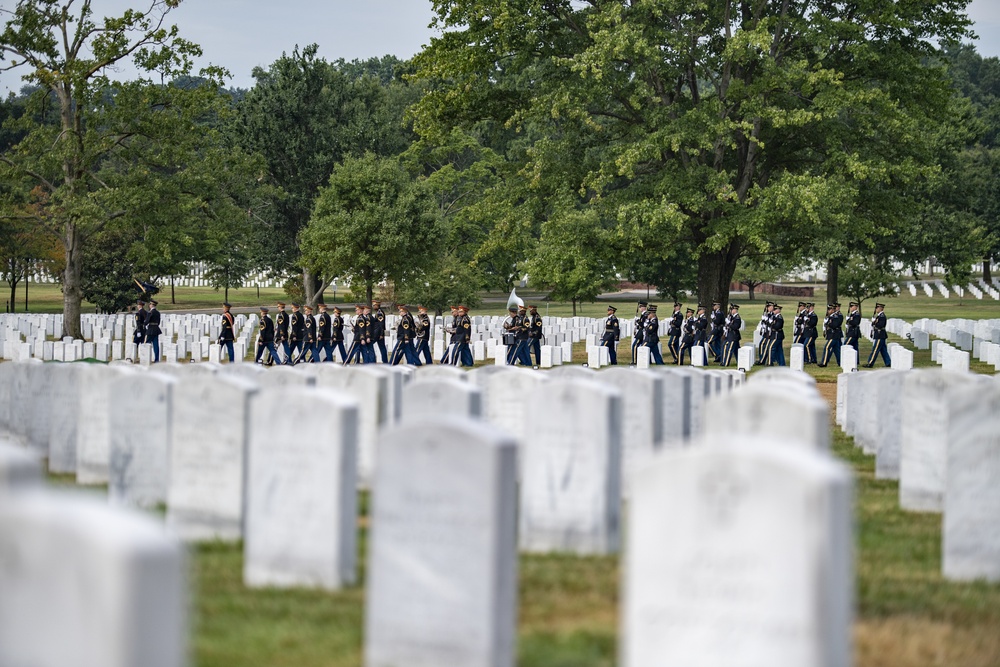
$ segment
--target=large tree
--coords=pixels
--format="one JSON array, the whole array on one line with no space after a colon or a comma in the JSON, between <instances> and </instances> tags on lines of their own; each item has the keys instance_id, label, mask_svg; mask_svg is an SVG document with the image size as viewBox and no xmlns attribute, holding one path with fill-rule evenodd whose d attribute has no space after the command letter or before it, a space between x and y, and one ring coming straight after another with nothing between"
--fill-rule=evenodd
<instances>
[{"instance_id":1,"label":"large tree","mask_svg":"<svg viewBox=\"0 0 1000 667\"><path fill-rule=\"evenodd\" d=\"M968 29L964 0L861 1L799 0L527 0L497 3L484 0L435 0L436 24L445 31L417 59L418 71L434 85L415 113L418 132L439 137L446 128L490 118L509 127L543 133L524 156L522 173L535 185L558 179L579 195L579 203L605 209L602 218L616 219L622 209L654 226L665 237L690 244L697 259L699 300L723 300L741 254L769 251L775 237L807 249L817 226L838 225L870 238L892 234L891 217L866 218L858 201L874 185L901 190L936 161L923 129L946 118L949 97L943 71L930 63L941 41L962 38Z\"/></svg>"},{"instance_id":2,"label":"large tree","mask_svg":"<svg viewBox=\"0 0 1000 667\"><path fill-rule=\"evenodd\" d=\"M5 10L5 25L0 36L0 71L21 70L25 80L40 87L31 100L36 109L20 118L22 139L0 156L5 178L29 178L45 192L49 206L37 222L57 225L66 254L62 281L64 300L64 334L79 337L85 249L88 243L112 221L129 215L146 216L151 182L166 183L192 153L187 143L197 132L211 97L205 89L186 90L163 83L191 72L191 60L202 53L197 46L179 36L177 28L167 23L167 16L180 0L147 0L143 10L126 10L121 16L96 19L89 0L19 0L13 10ZM109 74L125 64L134 67L140 76L130 81L115 81ZM38 110L51 103L57 112L59 121L50 124ZM202 72L218 85L222 71L212 68ZM158 199L155 208L176 206L178 202Z\"/></svg>"}]
</instances>

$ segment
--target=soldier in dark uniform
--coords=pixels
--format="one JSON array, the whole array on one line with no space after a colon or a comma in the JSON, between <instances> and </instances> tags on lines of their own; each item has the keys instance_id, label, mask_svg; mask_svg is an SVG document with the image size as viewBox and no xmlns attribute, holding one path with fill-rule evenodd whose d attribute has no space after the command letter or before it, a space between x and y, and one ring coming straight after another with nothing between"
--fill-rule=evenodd
<instances>
[{"instance_id":1,"label":"soldier in dark uniform","mask_svg":"<svg viewBox=\"0 0 1000 667\"><path fill-rule=\"evenodd\" d=\"M769 338L768 347L764 363L770 366L785 366L786 364L783 346L785 335L783 330L784 324L784 320L782 314L782 306L775 304L772 307L772 315L769 330Z\"/></svg>"},{"instance_id":2,"label":"soldier in dark uniform","mask_svg":"<svg viewBox=\"0 0 1000 667\"><path fill-rule=\"evenodd\" d=\"M826 342L822 359L818 366L825 367L829 364L831 357L835 358L837 365L841 365L841 351L843 332L842 327L844 318L841 312L839 303L832 303L828 305L828 314L824 321L824 335Z\"/></svg>"},{"instance_id":3,"label":"soldier in dark uniform","mask_svg":"<svg viewBox=\"0 0 1000 667\"><path fill-rule=\"evenodd\" d=\"M133 344L138 345L144 342L147 316L147 312L145 308L145 301L141 300L137 300L137 309L135 313L135 329L133 333Z\"/></svg>"},{"instance_id":4,"label":"soldier in dark uniform","mask_svg":"<svg viewBox=\"0 0 1000 667\"><path fill-rule=\"evenodd\" d=\"M274 343L275 339L275 325L269 314L269 309L265 307L260 307L259 334L255 358L255 363L261 363L261 357L266 349L270 355L270 362L266 365L271 365L275 363L279 363L279 360Z\"/></svg>"},{"instance_id":5,"label":"soldier in dark uniform","mask_svg":"<svg viewBox=\"0 0 1000 667\"><path fill-rule=\"evenodd\" d=\"M355 363L364 363L362 348L366 334L366 322L363 313L363 306L360 304L355 304L355 317L352 325L353 337L352 344L344 360L344 364Z\"/></svg>"},{"instance_id":6,"label":"soldier in dark uniform","mask_svg":"<svg viewBox=\"0 0 1000 667\"><path fill-rule=\"evenodd\" d=\"M304 308L303 324L302 351L299 356L298 362L308 362L312 363L318 361L316 321L313 315L313 308L307 304Z\"/></svg>"},{"instance_id":7,"label":"soldier in dark uniform","mask_svg":"<svg viewBox=\"0 0 1000 667\"><path fill-rule=\"evenodd\" d=\"M363 363L367 363L372 364L377 363L375 349L375 339L373 334L376 324L376 320L372 312L371 306L363 305L362 317L365 323L365 338L361 348Z\"/></svg>"},{"instance_id":8,"label":"soldier in dark uniform","mask_svg":"<svg viewBox=\"0 0 1000 667\"><path fill-rule=\"evenodd\" d=\"M535 365L541 366L541 355L540 351L543 334L543 318L538 314L536 305L529 305L529 333L530 351L535 357Z\"/></svg>"},{"instance_id":9,"label":"soldier in dark uniform","mask_svg":"<svg viewBox=\"0 0 1000 667\"><path fill-rule=\"evenodd\" d=\"M704 306L699 305L695 317L696 322L694 338L694 346L702 346L706 343L708 336L709 320Z\"/></svg>"},{"instance_id":10,"label":"soldier in dark uniform","mask_svg":"<svg viewBox=\"0 0 1000 667\"><path fill-rule=\"evenodd\" d=\"M515 346L511 364L515 364L519 363L524 366L532 366L530 351L530 347L531 343L530 338L531 320L524 306L519 306L518 312L513 321L513 330L515 337Z\"/></svg>"},{"instance_id":11,"label":"soldier in dark uniform","mask_svg":"<svg viewBox=\"0 0 1000 667\"><path fill-rule=\"evenodd\" d=\"M678 356L677 365L683 365L683 360L687 352L690 360L690 348L694 345L696 324L695 310L687 307L682 327L682 335L678 351Z\"/></svg>"},{"instance_id":12,"label":"soldier in dark uniform","mask_svg":"<svg viewBox=\"0 0 1000 667\"><path fill-rule=\"evenodd\" d=\"M684 320L684 316L681 312L682 304L679 302L674 302L673 307L673 311L668 328L668 349L672 357L674 363L679 363L679 351Z\"/></svg>"},{"instance_id":13,"label":"soldier in dark uniform","mask_svg":"<svg viewBox=\"0 0 1000 667\"><path fill-rule=\"evenodd\" d=\"M721 362L722 352L722 343L723 329L726 316L721 307L721 303L716 301L712 305L712 310L709 316L710 323L708 345L716 363Z\"/></svg>"},{"instance_id":14,"label":"soldier in dark uniform","mask_svg":"<svg viewBox=\"0 0 1000 667\"><path fill-rule=\"evenodd\" d=\"M648 302L643 301L639 301L637 305L637 313L633 325L633 334L631 346L632 360L632 365L637 365L637 348L643 345L642 335Z\"/></svg>"},{"instance_id":15,"label":"soldier in dark uniform","mask_svg":"<svg viewBox=\"0 0 1000 667\"><path fill-rule=\"evenodd\" d=\"M159 337L162 333L160 328L161 318L160 312L157 309L158 302L153 299L150 303L150 308L146 316L145 329L145 342L151 344L152 348L152 362L155 363L159 362L160 358Z\"/></svg>"},{"instance_id":16,"label":"soldier in dark uniform","mask_svg":"<svg viewBox=\"0 0 1000 667\"><path fill-rule=\"evenodd\" d=\"M452 339L455 346L454 360L453 363L471 367L475 364L470 347L471 333L471 320L468 315L468 307L459 304L458 309L459 314L456 323L456 332ZM528 360L530 366L530 357Z\"/></svg>"},{"instance_id":17,"label":"soldier in dark uniform","mask_svg":"<svg viewBox=\"0 0 1000 667\"><path fill-rule=\"evenodd\" d=\"M609 304L607 316L605 323L605 330L601 337L602 345L608 348L610 364L617 365L617 344L620 338L620 324L618 319L615 314L617 309Z\"/></svg>"},{"instance_id":18,"label":"soldier in dark uniform","mask_svg":"<svg viewBox=\"0 0 1000 667\"><path fill-rule=\"evenodd\" d=\"M872 328L873 347L868 362L864 367L872 368L880 354L886 368L891 367L891 361L887 347L887 334L886 329L887 319L884 313L885 304L876 303L875 312L871 320Z\"/></svg>"},{"instance_id":19,"label":"soldier in dark uniform","mask_svg":"<svg viewBox=\"0 0 1000 667\"><path fill-rule=\"evenodd\" d=\"M412 342L415 330L415 322L406 304L397 304L397 308L399 312L399 319L396 325L396 341L389 359L390 365L398 365L404 362L407 364L414 364L414 355L412 346Z\"/></svg>"},{"instance_id":20,"label":"soldier in dark uniform","mask_svg":"<svg viewBox=\"0 0 1000 667\"><path fill-rule=\"evenodd\" d=\"M762 363L767 363L767 357L766 352L770 338L770 327L773 309L773 302L767 301L758 327L758 331L760 335L760 342L757 349L757 357L762 360Z\"/></svg>"},{"instance_id":21,"label":"soldier in dark uniform","mask_svg":"<svg viewBox=\"0 0 1000 667\"><path fill-rule=\"evenodd\" d=\"M433 365L433 359L429 345L429 341L431 329L431 324L426 305L418 305L418 314L415 319L416 333L416 344L414 357L418 366L425 362L428 365Z\"/></svg>"},{"instance_id":22,"label":"soldier in dark uniform","mask_svg":"<svg viewBox=\"0 0 1000 667\"><path fill-rule=\"evenodd\" d=\"M331 330L332 320L325 303L318 303L319 314L317 319L315 357L316 361L328 362L333 361L333 347L331 339Z\"/></svg>"},{"instance_id":23,"label":"soldier in dark uniform","mask_svg":"<svg viewBox=\"0 0 1000 667\"><path fill-rule=\"evenodd\" d=\"M454 347L457 331L457 325L459 318L459 311L458 306L450 306L451 316L451 322L443 328L445 332L451 335L451 340L445 348L441 361L442 364L456 364L456 348Z\"/></svg>"},{"instance_id":24,"label":"soldier in dark uniform","mask_svg":"<svg viewBox=\"0 0 1000 667\"><path fill-rule=\"evenodd\" d=\"M505 360L507 365L513 365L515 362L515 357L517 350L517 331L520 325L520 320L517 306L511 305L508 309L508 315L505 319L502 326L504 331L502 335L502 342L506 350Z\"/></svg>"},{"instance_id":25,"label":"soldier in dark uniform","mask_svg":"<svg viewBox=\"0 0 1000 667\"><path fill-rule=\"evenodd\" d=\"M802 336L806 311L806 302L798 302L796 315L793 322L793 344L798 344L802 342Z\"/></svg>"},{"instance_id":26,"label":"soldier in dark uniform","mask_svg":"<svg viewBox=\"0 0 1000 667\"><path fill-rule=\"evenodd\" d=\"M657 309L657 304L650 304L647 309L646 317L643 327L643 344L650 349L650 362L657 365L663 365L663 361L659 347L659 322L656 315Z\"/></svg>"},{"instance_id":27,"label":"soldier in dark uniform","mask_svg":"<svg viewBox=\"0 0 1000 667\"><path fill-rule=\"evenodd\" d=\"M384 338L386 334L386 329L385 316L381 308L381 302L377 300L373 300L370 316L371 322L371 327L370 332L373 346L372 351L373 356L377 346L382 363L388 363L387 351Z\"/></svg>"},{"instance_id":28,"label":"soldier in dark uniform","mask_svg":"<svg viewBox=\"0 0 1000 667\"><path fill-rule=\"evenodd\" d=\"M725 322L724 327L724 350L722 364L724 367L728 367L733 356L737 353L740 346L741 336L740 329L742 325L741 319L739 315L739 304L730 304L730 313Z\"/></svg>"},{"instance_id":29,"label":"soldier in dark uniform","mask_svg":"<svg viewBox=\"0 0 1000 667\"><path fill-rule=\"evenodd\" d=\"M278 311L276 316L275 329L275 342L281 345L284 356L284 363L289 363L291 356L291 351L289 343L289 320L288 315L285 311L285 304L278 301L277 306ZM278 357L274 358L275 363L282 363Z\"/></svg>"},{"instance_id":30,"label":"soldier in dark uniform","mask_svg":"<svg viewBox=\"0 0 1000 667\"><path fill-rule=\"evenodd\" d=\"M300 306L296 303L291 303L292 311L289 321L289 338L291 351L289 356L284 363L289 364L297 363L302 357L304 343L305 327L304 317L300 310Z\"/></svg>"},{"instance_id":31,"label":"soldier in dark uniform","mask_svg":"<svg viewBox=\"0 0 1000 667\"><path fill-rule=\"evenodd\" d=\"M220 347L224 347L228 352L229 361L232 363L235 359L234 348L234 333L235 323L234 318L230 311L231 306L228 302L223 304L224 311L222 315L222 322L219 340Z\"/></svg>"},{"instance_id":32,"label":"soldier in dark uniform","mask_svg":"<svg viewBox=\"0 0 1000 667\"><path fill-rule=\"evenodd\" d=\"M341 308L335 306L333 309L333 316L331 319L331 355L328 360L331 361L336 361L333 351L339 352L342 361L346 361L348 356L345 350L344 343L345 338L343 333L344 323Z\"/></svg>"},{"instance_id":33,"label":"soldier in dark uniform","mask_svg":"<svg viewBox=\"0 0 1000 667\"><path fill-rule=\"evenodd\" d=\"M815 344L817 336L817 331L818 317L814 311L815 307L815 303L806 303L807 309L803 317L803 328L801 341L804 346L804 364L813 364L817 362Z\"/></svg>"},{"instance_id":34,"label":"soldier in dark uniform","mask_svg":"<svg viewBox=\"0 0 1000 667\"><path fill-rule=\"evenodd\" d=\"M854 348L857 353L859 350L859 341L861 334L860 325L861 321L860 304L856 302L849 302L849 314L846 319L846 335L845 344Z\"/></svg>"}]
</instances>

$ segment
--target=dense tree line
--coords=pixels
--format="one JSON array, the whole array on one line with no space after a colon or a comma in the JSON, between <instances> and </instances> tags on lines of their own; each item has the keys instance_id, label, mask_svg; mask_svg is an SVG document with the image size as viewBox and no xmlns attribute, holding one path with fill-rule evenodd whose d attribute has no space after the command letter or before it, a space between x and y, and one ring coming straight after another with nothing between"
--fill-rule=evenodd
<instances>
[{"instance_id":1,"label":"dense tree line","mask_svg":"<svg viewBox=\"0 0 1000 667\"><path fill-rule=\"evenodd\" d=\"M307 302L315 302L335 278L349 278L371 297L378 284L389 284L393 296L441 308L457 300L474 302L481 288L508 289L526 274L560 300L590 300L622 278L655 284L665 298L693 290L703 302L726 298L732 280L754 285L808 260L827 264L830 289L891 276L894 262L913 268L931 256L956 280L966 279L972 261L992 258L1000 247L1000 63L961 43L970 37L964 0L914 0L908 3L759 0L625 2L538 0L499 4L480 0L435 0L436 24L446 30L410 63L390 56L351 62L321 58L319 45L295 46L266 68L256 68L250 90L226 89L227 73L214 67L194 73L189 60L202 52L168 23L172 0L157 0L115 18L94 17L88 1L22 0L1 16L0 70L22 73L28 86L0 104L0 266L12 290L30 262L44 261L62 276L68 334L76 335L82 298L114 310L130 297L130 277L167 281L192 261L208 261L213 283L223 290L241 286L251 272L268 271ZM110 78L108 69L128 60L143 74L128 82Z\"/></svg>"}]
</instances>

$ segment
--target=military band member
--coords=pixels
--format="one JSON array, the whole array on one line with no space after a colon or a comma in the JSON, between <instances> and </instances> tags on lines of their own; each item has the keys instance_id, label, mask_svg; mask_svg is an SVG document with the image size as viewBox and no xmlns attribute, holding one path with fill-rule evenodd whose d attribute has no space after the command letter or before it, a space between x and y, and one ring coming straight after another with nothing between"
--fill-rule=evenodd
<instances>
[{"instance_id":1,"label":"military band member","mask_svg":"<svg viewBox=\"0 0 1000 667\"><path fill-rule=\"evenodd\" d=\"M458 306L450 306L451 316L451 322L443 328L445 332L451 335L451 339L445 349L444 354L441 360L441 364L455 364L456 350L454 345L457 329L457 325L459 317L459 311Z\"/></svg>"},{"instance_id":2,"label":"military band member","mask_svg":"<svg viewBox=\"0 0 1000 667\"><path fill-rule=\"evenodd\" d=\"M682 325L682 335L678 351L677 365L683 365L683 361L686 353L688 354L690 363L690 349L694 344L697 322L696 324L695 311L691 308L687 308L685 314L685 318Z\"/></svg>"},{"instance_id":3,"label":"military band member","mask_svg":"<svg viewBox=\"0 0 1000 667\"><path fill-rule=\"evenodd\" d=\"M617 344L620 339L620 324L618 319L615 314L617 309L613 306L609 305L605 325L605 329L601 339L602 345L608 348L609 354L610 365L617 365Z\"/></svg>"},{"instance_id":4,"label":"military band member","mask_svg":"<svg viewBox=\"0 0 1000 667\"><path fill-rule=\"evenodd\" d=\"M424 363L428 365L433 365L433 359L429 345L430 332L432 327L426 306L418 305L418 314L415 319L416 334L415 337L415 348L414 357L418 366Z\"/></svg>"},{"instance_id":5,"label":"military band member","mask_svg":"<svg viewBox=\"0 0 1000 667\"><path fill-rule=\"evenodd\" d=\"M318 357L316 327L316 321L313 314L313 306L306 305L304 308L305 312L303 316L303 338L302 351L297 362L308 362L313 363L318 361Z\"/></svg>"},{"instance_id":6,"label":"military band member","mask_svg":"<svg viewBox=\"0 0 1000 667\"><path fill-rule=\"evenodd\" d=\"M806 304L806 310L803 316L803 327L801 340L804 347L804 364L815 364L817 360L815 344L817 336L818 317L815 312L815 304L811 302Z\"/></svg>"},{"instance_id":7,"label":"military band member","mask_svg":"<svg viewBox=\"0 0 1000 667\"><path fill-rule=\"evenodd\" d=\"M296 362L301 358L304 344L304 317L298 303L291 303L292 312L289 318L289 332L290 354L285 363L290 365Z\"/></svg>"},{"instance_id":8,"label":"military band member","mask_svg":"<svg viewBox=\"0 0 1000 667\"><path fill-rule=\"evenodd\" d=\"M413 318L406 304L397 304L397 308L399 312L399 320L396 326L396 343L392 351L390 358L391 365L398 365L404 362L411 365L415 364L414 351L413 353L412 342L416 326Z\"/></svg>"},{"instance_id":9,"label":"military band member","mask_svg":"<svg viewBox=\"0 0 1000 667\"><path fill-rule=\"evenodd\" d=\"M887 319L884 313L885 304L876 303L875 312L871 320L872 330L873 347L868 362L864 367L871 368L880 355L886 368L891 367L891 361L887 347L887 334L886 329Z\"/></svg>"},{"instance_id":10,"label":"military band member","mask_svg":"<svg viewBox=\"0 0 1000 667\"><path fill-rule=\"evenodd\" d=\"M363 363L377 363L376 354L376 342L373 334L376 324L376 320L373 314L371 305L362 304L362 317L365 323L365 337L361 347Z\"/></svg>"},{"instance_id":11,"label":"military band member","mask_svg":"<svg viewBox=\"0 0 1000 667\"><path fill-rule=\"evenodd\" d=\"M277 302L277 311L275 323L275 342L281 345L282 350L284 354L284 363L288 363L291 357L291 351L289 341L289 334L288 330L289 324L289 320L288 315L285 310L285 303ZM275 363L282 363L278 357L275 357Z\"/></svg>"},{"instance_id":12,"label":"military band member","mask_svg":"<svg viewBox=\"0 0 1000 667\"><path fill-rule=\"evenodd\" d=\"M716 363L721 362L723 329L726 316L722 310L720 302L715 301L712 305L712 311L709 316L709 336L708 343L709 349Z\"/></svg>"},{"instance_id":13,"label":"military band member","mask_svg":"<svg viewBox=\"0 0 1000 667\"><path fill-rule=\"evenodd\" d=\"M798 344L802 342L802 336L805 316L807 309L806 302L798 302L796 315L793 322L793 344Z\"/></svg>"},{"instance_id":14,"label":"military band member","mask_svg":"<svg viewBox=\"0 0 1000 667\"><path fill-rule=\"evenodd\" d=\"M342 308L334 306L333 310L333 314L330 325L332 350L339 353L342 361L346 361L348 356L344 347L344 342L345 338L343 333L344 323L342 315ZM335 356L332 352L329 361L335 361Z\"/></svg>"},{"instance_id":15,"label":"military band member","mask_svg":"<svg viewBox=\"0 0 1000 667\"><path fill-rule=\"evenodd\" d=\"M773 302L767 301L760 321L757 328L760 338L757 353L758 358L766 361L766 355L770 338L770 326L773 315Z\"/></svg>"},{"instance_id":16,"label":"military band member","mask_svg":"<svg viewBox=\"0 0 1000 667\"><path fill-rule=\"evenodd\" d=\"M373 356L376 348L383 363L388 363L387 352L385 342L386 330L385 315L381 308L381 302L377 300L373 300L370 316L371 320L371 337L373 346L372 350Z\"/></svg>"},{"instance_id":17,"label":"military band member","mask_svg":"<svg viewBox=\"0 0 1000 667\"><path fill-rule=\"evenodd\" d=\"M468 314L468 307L463 305L458 305L458 311L459 315L456 321L456 333L452 340L455 345L455 356L453 363L470 367L474 365L474 362L470 346L472 324Z\"/></svg>"},{"instance_id":18,"label":"military band member","mask_svg":"<svg viewBox=\"0 0 1000 667\"><path fill-rule=\"evenodd\" d=\"M149 311L147 312L145 326L145 342L151 344L152 348L152 363L157 363L160 359L159 337L162 332L160 327L161 319L160 312L157 310L158 302L151 299Z\"/></svg>"},{"instance_id":19,"label":"military band member","mask_svg":"<svg viewBox=\"0 0 1000 667\"><path fill-rule=\"evenodd\" d=\"M839 303L832 303L828 305L828 314L824 321L824 336L826 340L823 357L818 366L825 367L829 364L831 358L835 359L838 366L841 364L841 351L843 332L842 327L844 318L841 312Z\"/></svg>"},{"instance_id":20,"label":"military band member","mask_svg":"<svg viewBox=\"0 0 1000 667\"><path fill-rule=\"evenodd\" d=\"M223 308L222 321L219 339L218 338L219 345L227 350L230 363L234 362L235 358L234 349L234 333L235 323L234 318L230 311L231 307L230 303L223 303Z\"/></svg>"},{"instance_id":21,"label":"military band member","mask_svg":"<svg viewBox=\"0 0 1000 667\"><path fill-rule=\"evenodd\" d=\"M782 314L782 307L778 304L772 305L772 314L769 329L769 337L767 355L764 362L770 365L785 366L786 364L783 346L785 335L783 330L784 324L784 320Z\"/></svg>"},{"instance_id":22,"label":"military band member","mask_svg":"<svg viewBox=\"0 0 1000 667\"><path fill-rule=\"evenodd\" d=\"M650 304L647 309L646 317L643 327L643 344L650 349L650 362L659 366L664 364L659 347L659 322L656 314L657 308L657 304Z\"/></svg>"},{"instance_id":23,"label":"military band member","mask_svg":"<svg viewBox=\"0 0 1000 667\"><path fill-rule=\"evenodd\" d=\"M144 342L146 333L146 328L147 312L145 308L145 301L141 299L137 301L137 309L134 316L135 329L133 333L133 344L138 345Z\"/></svg>"},{"instance_id":24,"label":"military band member","mask_svg":"<svg viewBox=\"0 0 1000 667\"><path fill-rule=\"evenodd\" d=\"M859 341L861 334L860 326L862 317L859 309L861 304L855 302L849 302L849 314L846 319L846 331L845 344L854 348L857 353L859 350Z\"/></svg>"},{"instance_id":25,"label":"military band member","mask_svg":"<svg viewBox=\"0 0 1000 667\"><path fill-rule=\"evenodd\" d=\"M633 325L633 333L631 347L631 365L637 365L637 348L643 345L642 334L648 304L644 301L639 301L637 305L637 313Z\"/></svg>"},{"instance_id":26,"label":"military band member","mask_svg":"<svg viewBox=\"0 0 1000 667\"><path fill-rule=\"evenodd\" d=\"M674 364L679 363L678 356L684 321L684 316L681 312L682 304L679 302L674 302L673 307L673 311L668 328L668 350L672 357Z\"/></svg>"},{"instance_id":27,"label":"military band member","mask_svg":"<svg viewBox=\"0 0 1000 667\"><path fill-rule=\"evenodd\" d=\"M532 366L530 351L531 317L527 314L525 306L519 306L517 314L514 319L515 348L511 364L519 363L524 366Z\"/></svg>"},{"instance_id":28,"label":"military band member","mask_svg":"<svg viewBox=\"0 0 1000 667\"><path fill-rule=\"evenodd\" d=\"M730 313L725 322L724 327L724 349L722 365L728 367L732 358L738 351L740 346L741 336L740 329L742 325L741 319L739 315L739 304L730 304Z\"/></svg>"},{"instance_id":29,"label":"military band member","mask_svg":"<svg viewBox=\"0 0 1000 667\"><path fill-rule=\"evenodd\" d=\"M530 328L529 332L530 346L531 353L535 355L535 365L541 366L541 355L540 351L543 334L543 318L538 314L536 305L528 305L529 312Z\"/></svg>"},{"instance_id":30,"label":"military band member","mask_svg":"<svg viewBox=\"0 0 1000 667\"><path fill-rule=\"evenodd\" d=\"M502 342L506 350L505 360L507 365L513 365L515 362L515 356L517 349L517 331L519 327L519 318L517 306L511 305L508 309L508 314L503 323L503 327Z\"/></svg>"},{"instance_id":31,"label":"military band member","mask_svg":"<svg viewBox=\"0 0 1000 667\"><path fill-rule=\"evenodd\" d=\"M360 304L355 304L355 316L352 324L353 340L344 361L345 365L352 363L365 363L364 355L362 349L367 333L367 328L366 321L363 315L363 306Z\"/></svg>"},{"instance_id":32,"label":"military band member","mask_svg":"<svg viewBox=\"0 0 1000 667\"><path fill-rule=\"evenodd\" d=\"M275 339L275 326L274 322L269 315L269 308L261 306L260 310L259 329L259 335L256 348L255 363L262 363L261 359L265 349L269 353L270 359L266 365L271 365L280 362L274 343Z\"/></svg>"},{"instance_id":33,"label":"military band member","mask_svg":"<svg viewBox=\"0 0 1000 667\"><path fill-rule=\"evenodd\" d=\"M333 361L332 330L331 332L332 318L328 312L328 308L326 304L322 302L318 304L319 314L317 317L316 337L317 341L315 349L316 360L326 362Z\"/></svg>"}]
</instances>

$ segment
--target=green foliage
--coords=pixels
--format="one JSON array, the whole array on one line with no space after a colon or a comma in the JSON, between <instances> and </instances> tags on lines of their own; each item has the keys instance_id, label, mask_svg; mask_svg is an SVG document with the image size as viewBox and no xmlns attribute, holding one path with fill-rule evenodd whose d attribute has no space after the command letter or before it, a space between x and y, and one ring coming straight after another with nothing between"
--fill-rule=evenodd
<instances>
[{"instance_id":1,"label":"green foliage","mask_svg":"<svg viewBox=\"0 0 1000 667\"><path fill-rule=\"evenodd\" d=\"M311 220L301 235L303 260L307 268L325 275L345 276L354 284L363 284L370 302L374 286L387 279L403 284L411 274L419 278L421 269L436 257L436 247L442 236L432 198L421 184L414 182L397 160L368 153L359 158L348 157L334 168L327 187L321 189Z\"/></svg>"},{"instance_id":2,"label":"green foliage","mask_svg":"<svg viewBox=\"0 0 1000 667\"><path fill-rule=\"evenodd\" d=\"M84 248L82 285L84 298L98 308L99 312L114 313L125 310L135 301L137 293L133 279L137 274L137 267L126 259L132 240L131 235L122 229L106 228L94 234L91 243Z\"/></svg>"},{"instance_id":3,"label":"green foliage","mask_svg":"<svg viewBox=\"0 0 1000 667\"><path fill-rule=\"evenodd\" d=\"M879 262L876 258L861 256L855 256L840 266L838 277L838 291L842 294L861 304L868 299L885 296L895 296L897 287L896 282L898 275L884 262Z\"/></svg>"}]
</instances>

